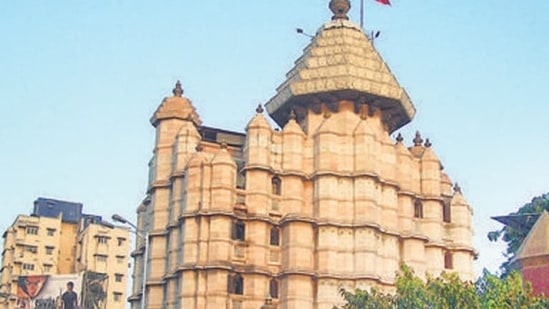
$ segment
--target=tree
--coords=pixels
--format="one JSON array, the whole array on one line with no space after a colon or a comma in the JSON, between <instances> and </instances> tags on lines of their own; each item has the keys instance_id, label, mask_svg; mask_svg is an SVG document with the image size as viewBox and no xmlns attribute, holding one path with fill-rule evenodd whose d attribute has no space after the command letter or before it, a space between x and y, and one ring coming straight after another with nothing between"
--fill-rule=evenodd
<instances>
[{"instance_id":1,"label":"tree","mask_svg":"<svg viewBox=\"0 0 549 309\"><path fill-rule=\"evenodd\" d=\"M526 237L533 226L536 220L525 220L524 224L521 228L517 228L507 225L499 230L489 232L487 236L490 241L496 241L500 239L507 243L507 248L504 254L508 260L501 265L501 267L503 274L507 273L510 269L509 265L511 260L513 259L523 241ZM549 192L540 196L535 197L528 203L519 208L517 212L511 213L507 215L516 215L539 214L544 211L549 211Z\"/></svg>"},{"instance_id":2,"label":"tree","mask_svg":"<svg viewBox=\"0 0 549 309\"><path fill-rule=\"evenodd\" d=\"M480 309L531 308L536 309L549 308L549 301L542 297L534 296L529 284L524 284L519 273L515 271L510 272L505 278L499 278L485 270L482 277L475 283L460 280L456 273L442 273L440 277L427 276L425 281L416 276L408 266L403 265L396 277L396 290L394 294L382 293L374 287L368 291L356 289L353 293L341 288L340 293L346 302L342 309L405 309L409 308L430 309L448 309L463 308Z\"/></svg>"}]
</instances>

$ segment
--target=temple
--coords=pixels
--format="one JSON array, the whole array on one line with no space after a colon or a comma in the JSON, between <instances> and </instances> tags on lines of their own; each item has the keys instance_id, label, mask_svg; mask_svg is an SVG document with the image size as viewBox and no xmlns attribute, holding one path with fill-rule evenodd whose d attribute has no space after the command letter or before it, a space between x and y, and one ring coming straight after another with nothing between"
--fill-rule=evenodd
<instances>
[{"instance_id":1,"label":"temple","mask_svg":"<svg viewBox=\"0 0 549 309\"><path fill-rule=\"evenodd\" d=\"M156 131L153 156L149 165L148 193L138 211L138 228L148 234L149 244L140 238L133 254L135 260L132 308L139 308L144 300L147 308L245 308L300 308L329 309L343 302L337 291L342 287L349 289L377 286L385 292L394 289L395 273L402 262L410 265L419 276L428 273L437 275L444 271L456 272L465 280L474 280L473 262L475 253L472 243L472 209L446 173L429 140L417 133L409 146L400 134L394 140L391 135L412 120L417 110L363 30L346 17L351 5L348 0L332 0L329 5L335 16L320 28L272 98L264 106L260 105L242 133L204 126L193 104L184 96L181 84L177 83L172 96L165 98L150 120ZM269 116L280 128L271 126Z\"/></svg>"}]
</instances>

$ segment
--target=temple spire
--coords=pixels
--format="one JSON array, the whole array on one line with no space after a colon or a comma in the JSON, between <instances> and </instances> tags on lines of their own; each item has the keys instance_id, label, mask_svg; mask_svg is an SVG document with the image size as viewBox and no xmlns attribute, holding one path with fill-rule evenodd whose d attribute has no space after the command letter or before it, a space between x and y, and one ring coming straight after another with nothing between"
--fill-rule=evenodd
<instances>
[{"instance_id":1,"label":"temple spire","mask_svg":"<svg viewBox=\"0 0 549 309\"><path fill-rule=\"evenodd\" d=\"M422 140L421 135L419 131L416 131L415 138L413 140L414 146L421 146L423 142L423 138Z\"/></svg>"},{"instance_id":2,"label":"temple spire","mask_svg":"<svg viewBox=\"0 0 549 309\"><path fill-rule=\"evenodd\" d=\"M182 86L180 81L178 80L176 83L175 87L172 91L172 93L175 95L173 96L181 97L183 95L183 91Z\"/></svg>"},{"instance_id":3,"label":"temple spire","mask_svg":"<svg viewBox=\"0 0 549 309\"><path fill-rule=\"evenodd\" d=\"M333 14L332 20L342 19L347 20L349 19L347 15L351 7L351 4L349 0L331 0L329 4L329 7Z\"/></svg>"}]
</instances>

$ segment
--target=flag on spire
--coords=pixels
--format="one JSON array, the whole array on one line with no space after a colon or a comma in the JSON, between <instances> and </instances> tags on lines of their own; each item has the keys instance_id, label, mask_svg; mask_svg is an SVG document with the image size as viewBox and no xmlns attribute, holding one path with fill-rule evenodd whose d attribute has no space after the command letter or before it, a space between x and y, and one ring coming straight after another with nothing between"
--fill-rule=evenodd
<instances>
[{"instance_id":1,"label":"flag on spire","mask_svg":"<svg viewBox=\"0 0 549 309\"><path fill-rule=\"evenodd\" d=\"M374 0L382 4L387 5L391 5L390 0Z\"/></svg>"}]
</instances>

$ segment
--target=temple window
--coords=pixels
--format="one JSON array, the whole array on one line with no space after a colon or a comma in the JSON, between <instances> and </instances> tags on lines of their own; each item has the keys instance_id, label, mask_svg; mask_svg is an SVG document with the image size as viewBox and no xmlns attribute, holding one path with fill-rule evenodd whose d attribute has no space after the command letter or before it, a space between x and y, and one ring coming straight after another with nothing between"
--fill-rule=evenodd
<instances>
[{"instance_id":1,"label":"temple window","mask_svg":"<svg viewBox=\"0 0 549 309\"><path fill-rule=\"evenodd\" d=\"M453 257L451 252L449 251L445 251L444 256L444 268L447 269L453 269Z\"/></svg>"},{"instance_id":2,"label":"temple window","mask_svg":"<svg viewBox=\"0 0 549 309\"><path fill-rule=\"evenodd\" d=\"M423 206L422 202L418 199L416 199L416 201L414 203L414 217L417 218L423 218Z\"/></svg>"},{"instance_id":3,"label":"temple window","mask_svg":"<svg viewBox=\"0 0 549 309\"><path fill-rule=\"evenodd\" d=\"M233 275L229 275L228 278L228 293L232 294L243 295L243 286L244 282L243 281L243 277L239 274L235 274Z\"/></svg>"},{"instance_id":4,"label":"temple window","mask_svg":"<svg viewBox=\"0 0 549 309\"><path fill-rule=\"evenodd\" d=\"M272 194L275 195L281 195L281 179L278 177L276 176L271 179L272 190Z\"/></svg>"},{"instance_id":5,"label":"temple window","mask_svg":"<svg viewBox=\"0 0 549 309\"><path fill-rule=\"evenodd\" d=\"M447 223L450 223L451 221L451 207L449 203L445 202L444 201L443 208L443 221Z\"/></svg>"},{"instance_id":6,"label":"temple window","mask_svg":"<svg viewBox=\"0 0 549 309\"><path fill-rule=\"evenodd\" d=\"M232 227L231 234L231 238L234 240L244 241L245 239L245 232L246 226L245 228L245 223L240 220L238 220L233 222Z\"/></svg>"},{"instance_id":7,"label":"temple window","mask_svg":"<svg viewBox=\"0 0 549 309\"><path fill-rule=\"evenodd\" d=\"M269 283L269 295L273 298L279 298L279 283L276 279L272 279Z\"/></svg>"},{"instance_id":8,"label":"temple window","mask_svg":"<svg viewBox=\"0 0 549 309\"><path fill-rule=\"evenodd\" d=\"M273 246L279 246L280 244L280 232L279 228L275 227L272 227L270 231L270 245Z\"/></svg>"},{"instance_id":9,"label":"temple window","mask_svg":"<svg viewBox=\"0 0 549 309\"><path fill-rule=\"evenodd\" d=\"M245 189L246 185L245 163L245 161L239 160L238 160L236 161L237 165L236 184L236 188L239 189Z\"/></svg>"}]
</instances>

